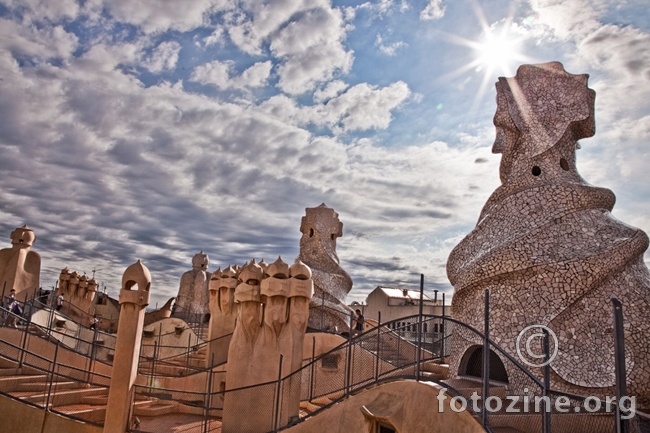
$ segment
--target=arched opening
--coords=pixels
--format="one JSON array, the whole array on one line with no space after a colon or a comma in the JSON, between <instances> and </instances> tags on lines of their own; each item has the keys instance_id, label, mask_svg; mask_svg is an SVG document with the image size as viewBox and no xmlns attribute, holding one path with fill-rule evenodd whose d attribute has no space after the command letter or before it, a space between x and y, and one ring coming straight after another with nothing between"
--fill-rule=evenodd
<instances>
[{"instance_id":1,"label":"arched opening","mask_svg":"<svg viewBox=\"0 0 650 433\"><path fill-rule=\"evenodd\" d=\"M565 158L561 158L560 160L560 164L561 168L565 171L567 171L569 170L569 166L568 162Z\"/></svg>"},{"instance_id":2,"label":"arched opening","mask_svg":"<svg viewBox=\"0 0 650 433\"><path fill-rule=\"evenodd\" d=\"M459 375L479 378L483 377L483 346L472 346L466 351L461 360L459 368ZM504 383L509 383L507 372L505 367L499 356L493 351L489 349L489 362L490 360L489 377L490 380Z\"/></svg>"}]
</instances>

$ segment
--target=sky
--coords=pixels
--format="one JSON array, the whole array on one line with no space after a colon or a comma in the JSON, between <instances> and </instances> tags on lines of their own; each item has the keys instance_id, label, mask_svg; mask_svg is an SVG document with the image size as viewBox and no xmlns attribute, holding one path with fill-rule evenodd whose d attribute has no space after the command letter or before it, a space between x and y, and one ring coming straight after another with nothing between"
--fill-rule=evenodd
<instances>
[{"instance_id":1,"label":"sky","mask_svg":"<svg viewBox=\"0 0 650 433\"><path fill-rule=\"evenodd\" d=\"M591 184L612 189L618 198L612 215L626 223L650 232L650 185L647 180L650 134L650 12L645 0L543 0L518 1L372 0L0 0L0 227L1 249L10 247L9 233L26 223L38 236L32 248L42 255L41 285L53 287L62 267L95 276L110 295L117 296L124 269L139 258L152 271L152 306L176 294L182 273L191 269L192 256L202 250L210 256L210 270L255 259L273 262L279 255L290 264L299 253L300 223L306 209L324 203L338 212L344 228L336 249L342 265L355 282L347 301L362 301L378 285L418 288L421 273L428 293L436 289L453 294L444 269L449 251L474 227L483 204L499 184L499 155L490 153L495 134L492 119L496 108L494 83L499 76L513 76L519 64L561 61L569 73L589 73L589 84L596 92L596 136L582 140L576 159L579 172Z\"/></svg>"}]
</instances>

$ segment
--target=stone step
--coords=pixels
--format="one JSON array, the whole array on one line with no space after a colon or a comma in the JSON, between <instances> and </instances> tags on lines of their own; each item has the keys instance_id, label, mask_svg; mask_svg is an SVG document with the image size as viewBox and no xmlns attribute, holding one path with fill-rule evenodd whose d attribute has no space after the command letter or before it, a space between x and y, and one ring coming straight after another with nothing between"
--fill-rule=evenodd
<instances>
[{"instance_id":1,"label":"stone step","mask_svg":"<svg viewBox=\"0 0 650 433\"><path fill-rule=\"evenodd\" d=\"M443 381L461 393L464 397L469 398L475 391L480 398L482 395L482 383L464 379L448 379ZM489 395L498 397L505 401L506 394L506 390L504 386L491 385L489 389Z\"/></svg>"},{"instance_id":2,"label":"stone step","mask_svg":"<svg viewBox=\"0 0 650 433\"><path fill-rule=\"evenodd\" d=\"M38 383L47 381L49 376L45 374L38 375L20 375L4 376L0 377L0 391L7 392L17 391L21 390L26 391L29 389L21 389L20 386L23 385L27 385L33 383ZM39 388L40 391L44 388ZM43 385L39 385L42 387Z\"/></svg>"},{"instance_id":3,"label":"stone step","mask_svg":"<svg viewBox=\"0 0 650 433\"><path fill-rule=\"evenodd\" d=\"M426 371L421 371L420 373L420 377L422 378L426 378L434 380L442 381L448 378L447 374L438 373L434 373Z\"/></svg>"},{"instance_id":4,"label":"stone step","mask_svg":"<svg viewBox=\"0 0 650 433\"><path fill-rule=\"evenodd\" d=\"M177 412L178 403L171 401L159 401L150 401L145 404L138 405L135 409L135 414L138 416L158 416L171 414Z\"/></svg>"},{"instance_id":5,"label":"stone step","mask_svg":"<svg viewBox=\"0 0 650 433\"><path fill-rule=\"evenodd\" d=\"M449 365L445 364L440 364L428 361L429 362L423 362L421 365L421 370L433 373L448 375L449 373Z\"/></svg>"},{"instance_id":6,"label":"stone step","mask_svg":"<svg viewBox=\"0 0 650 433\"><path fill-rule=\"evenodd\" d=\"M57 390L50 395L50 403L53 405L67 405L79 403L84 403L93 404L95 403L83 401L86 398L91 398L97 396L107 396L108 390L107 388L99 387L92 387L88 388L79 388L64 390ZM49 388L39 390L42 392L25 394L18 397L22 400L35 403L43 403L47 398Z\"/></svg>"},{"instance_id":7,"label":"stone step","mask_svg":"<svg viewBox=\"0 0 650 433\"><path fill-rule=\"evenodd\" d=\"M108 390L105 391L107 392L97 395L82 395L81 398L81 403L89 404L94 405L107 405L108 399Z\"/></svg>"},{"instance_id":8,"label":"stone step","mask_svg":"<svg viewBox=\"0 0 650 433\"><path fill-rule=\"evenodd\" d=\"M51 383L47 382L36 382L24 383L22 382L17 385L16 390L19 391L41 391L41 392L45 389L49 389ZM82 384L78 382L72 381L61 381L57 382L55 380L52 384L52 390L58 392L61 390L66 390L70 389L79 388Z\"/></svg>"},{"instance_id":9,"label":"stone step","mask_svg":"<svg viewBox=\"0 0 650 433\"><path fill-rule=\"evenodd\" d=\"M79 418L91 422L104 422L106 410L106 405L97 406L88 404L81 403L62 406L56 406L52 408L55 411Z\"/></svg>"}]
</instances>

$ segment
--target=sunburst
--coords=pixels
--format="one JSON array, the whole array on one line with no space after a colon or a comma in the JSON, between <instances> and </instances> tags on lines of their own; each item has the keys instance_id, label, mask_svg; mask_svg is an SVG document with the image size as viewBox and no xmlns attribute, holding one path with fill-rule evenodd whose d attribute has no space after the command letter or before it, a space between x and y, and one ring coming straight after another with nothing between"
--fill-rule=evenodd
<instances>
[{"instance_id":1,"label":"sunburst","mask_svg":"<svg viewBox=\"0 0 650 433\"><path fill-rule=\"evenodd\" d=\"M495 72L507 76L512 76L514 72L513 67L523 63L536 63L540 61L521 52L521 44L524 38L521 34L514 33L513 17L512 13L499 24L489 25L481 7L475 2L474 11L483 30L479 40L469 40L453 34L445 35L452 43L470 48L476 53L473 59L450 73L445 75L442 79L451 79L471 70L478 72L484 71L482 81L473 101L472 112L474 112L494 78Z\"/></svg>"}]
</instances>

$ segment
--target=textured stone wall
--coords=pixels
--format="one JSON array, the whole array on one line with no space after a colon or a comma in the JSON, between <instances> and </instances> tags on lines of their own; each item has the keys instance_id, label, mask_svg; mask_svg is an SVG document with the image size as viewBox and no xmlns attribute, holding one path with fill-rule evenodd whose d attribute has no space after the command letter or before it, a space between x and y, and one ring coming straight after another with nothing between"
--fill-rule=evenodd
<instances>
[{"instance_id":1,"label":"textured stone wall","mask_svg":"<svg viewBox=\"0 0 650 433\"><path fill-rule=\"evenodd\" d=\"M23 227L15 229L10 235L12 247L0 250L0 292L4 291L6 297L12 289L16 290L16 295L17 299L23 300L26 292L30 295L35 293L40 286L40 276L41 258L39 254L30 250L31 246L36 239L34 232L25 225Z\"/></svg>"},{"instance_id":2,"label":"textured stone wall","mask_svg":"<svg viewBox=\"0 0 650 433\"><path fill-rule=\"evenodd\" d=\"M209 264L209 259L207 255L201 251L193 257L192 262L193 269L184 273L181 278L179 289L174 308L174 316L180 317L184 317L188 315L197 316L202 316L209 313L209 285L211 274L207 271Z\"/></svg>"},{"instance_id":3,"label":"textured stone wall","mask_svg":"<svg viewBox=\"0 0 650 433\"><path fill-rule=\"evenodd\" d=\"M558 357L551 363L553 387L585 395L614 394L614 363L611 296L619 298L624 307L628 393L637 396L642 406L650 406L650 324L647 318L650 311L650 274L642 258L649 244L645 232L620 222L610 214L616 198L610 190L589 185L577 172L575 152L580 146L576 140L594 135L594 108L595 92L587 87L587 75L573 75L565 72L561 63L554 63L521 66L513 78L500 78L497 84L497 111L493 120L498 133L492 152L502 154L500 173L502 184L485 203L476 227L451 253L447 265L448 276L455 289L451 310L454 317L482 329L484 289L491 292L491 337L516 357L515 343L519 332L529 325L539 324L549 326L559 337ZM460 357L472 344L481 344L471 334L455 328L452 372L458 372Z\"/></svg>"},{"instance_id":4,"label":"textured stone wall","mask_svg":"<svg viewBox=\"0 0 650 433\"><path fill-rule=\"evenodd\" d=\"M352 279L340 265L336 250L336 239L342 236L343 225L340 221L336 212L323 203L319 207L306 209L306 214L302 219L300 230L302 232L299 259L311 268L315 289L315 293L311 303L313 313L310 317L309 327L316 329L337 329L340 333L349 329L349 316L354 313L344 302L353 285Z\"/></svg>"},{"instance_id":5,"label":"textured stone wall","mask_svg":"<svg viewBox=\"0 0 650 433\"><path fill-rule=\"evenodd\" d=\"M304 338L309 314L309 300L313 294L312 273L308 266L298 260L290 267L279 258L264 269L254 261L243 267L238 277L239 282L234 293L234 301L240 306L237 310L238 316L228 353L228 362L225 387L228 392L224 395L223 432L242 433L263 433L273 430L275 383L281 367L282 378L302 367ZM288 423L291 418L298 417L302 374L285 380L281 395L280 410L276 417L280 426ZM243 388L266 383L270 383L259 387Z\"/></svg>"}]
</instances>

